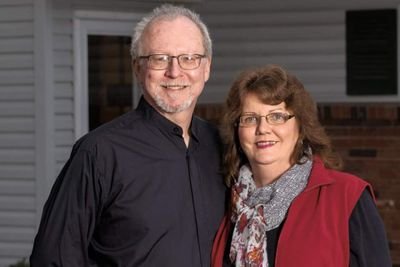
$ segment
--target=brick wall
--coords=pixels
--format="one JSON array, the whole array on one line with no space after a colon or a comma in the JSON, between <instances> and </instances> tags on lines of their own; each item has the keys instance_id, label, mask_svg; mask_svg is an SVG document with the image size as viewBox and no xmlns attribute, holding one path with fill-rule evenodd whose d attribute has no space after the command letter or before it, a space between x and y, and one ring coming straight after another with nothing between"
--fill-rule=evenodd
<instances>
[{"instance_id":1,"label":"brick wall","mask_svg":"<svg viewBox=\"0 0 400 267\"><path fill-rule=\"evenodd\" d=\"M341 155L344 161L344 170L360 177L371 183L376 193L378 209L383 219L386 228L394 266L400 266L400 104L383 104L379 103L357 104L319 104L318 108L320 119L330 137L335 148ZM222 104L204 104L197 107L196 114L217 124L222 112Z\"/></svg>"}]
</instances>

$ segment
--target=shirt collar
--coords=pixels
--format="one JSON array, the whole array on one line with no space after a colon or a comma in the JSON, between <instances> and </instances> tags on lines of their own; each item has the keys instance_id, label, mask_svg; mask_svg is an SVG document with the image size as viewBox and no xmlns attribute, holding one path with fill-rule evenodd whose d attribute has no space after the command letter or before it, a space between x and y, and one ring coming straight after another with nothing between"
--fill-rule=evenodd
<instances>
[{"instance_id":1,"label":"shirt collar","mask_svg":"<svg viewBox=\"0 0 400 267\"><path fill-rule=\"evenodd\" d=\"M163 130L176 135L182 136L183 131L181 127L173 122L169 120L162 115L144 99L143 95L139 101L138 105L136 109L137 111L142 113L143 117L147 120L150 120ZM199 133L199 125L198 118L192 117L191 124L189 130L191 133L191 138L196 141L198 141Z\"/></svg>"}]
</instances>

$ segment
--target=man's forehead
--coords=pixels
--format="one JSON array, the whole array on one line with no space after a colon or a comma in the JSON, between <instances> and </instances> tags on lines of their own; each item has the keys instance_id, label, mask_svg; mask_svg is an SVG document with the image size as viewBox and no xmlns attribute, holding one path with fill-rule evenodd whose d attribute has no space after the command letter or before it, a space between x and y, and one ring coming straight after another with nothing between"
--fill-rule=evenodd
<instances>
[{"instance_id":1,"label":"man's forehead","mask_svg":"<svg viewBox=\"0 0 400 267\"><path fill-rule=\"evenodd\" d=\"M162 17L155 19L151 22L149 23L144 32L144 34L151 34L163 32L167 32L169 33L173 31L178 29L181 32L195 32L201 35L201 31L197 25L190 19L184 16L178 16L174 17Z\"/></svg>"},{"instance_id":2,"label":"man's forehead","mask_svg":"<svg viewBox=\"0 0 400 267\"><path fill-rule=\"evenodd\" d=\"M189 19L183 16L172 19L159 19L151 23L143 33L142 40L143 49L148 50L162 50L165 48L171 49L171 45L172 45L179 50L179 48L193 50L195 51L182 51L185 52L195 52L199 53L204 51L203 38L201 31L195 23Z\"/></svg>"}]
</instances>

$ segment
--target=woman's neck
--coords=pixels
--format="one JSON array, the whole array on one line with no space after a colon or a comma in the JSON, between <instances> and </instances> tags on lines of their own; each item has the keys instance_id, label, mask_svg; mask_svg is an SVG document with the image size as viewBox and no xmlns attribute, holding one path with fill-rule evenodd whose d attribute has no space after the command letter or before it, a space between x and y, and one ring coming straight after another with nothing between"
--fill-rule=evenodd
<instances>
[{"instance_id":1,"label":"woman's neck","mask_svg":"<svg viewBox=\"0 0 400 267\"><path fill-rule=\"evenodd\" d=\"M250 164L253 175L253 178L255 183L257 187L262 187L264 186L272 183L278 179L284 173L292 166L288 164Z\"/></svg>"}]
</instances>

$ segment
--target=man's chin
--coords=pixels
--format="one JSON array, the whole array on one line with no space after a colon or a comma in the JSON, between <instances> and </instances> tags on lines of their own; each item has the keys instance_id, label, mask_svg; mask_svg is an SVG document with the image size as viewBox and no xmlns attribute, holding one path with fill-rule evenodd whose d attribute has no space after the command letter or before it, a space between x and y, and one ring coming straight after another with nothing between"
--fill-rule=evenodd
<instances>
[{"instance_id":1,"label":"man's chin","mask_svg":"<svg viewBox=\"0 0 400 267\"><path fill-rule=\"evenodd\" d=\"M160 110L161 110L166 113L178 113L187 110L191 105L193 101L194 100L188 100L184 102L176 104L168 103L167 103L163 101L156 101L156 103Z\"/></svg>"}]
</instances>

